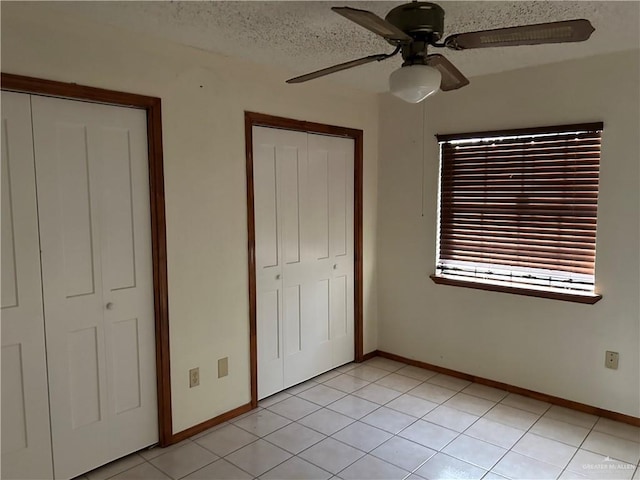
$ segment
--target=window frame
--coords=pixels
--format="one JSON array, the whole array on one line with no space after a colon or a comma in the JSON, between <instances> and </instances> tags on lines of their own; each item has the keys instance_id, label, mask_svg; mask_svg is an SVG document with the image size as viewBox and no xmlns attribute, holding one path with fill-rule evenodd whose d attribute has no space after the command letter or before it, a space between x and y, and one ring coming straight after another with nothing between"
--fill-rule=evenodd
<instances>
[{"instance_id":1,"label":"window frame","mask_svg":"<svg viewBox=\"0 0 640 480\"><path fill-rule=\"evenodd\" d=\"M441 252L440 237L442 208L441 202L442 196L443 143L452 141L491 138L492 137L508 137L532 135L538 135L592 131L603 131L604 127L603 121L588 123L517 129L511 129L453 134L436 135L439 148L439 165L438 188L436 249L436 268L439 262ZM503 284L497 284L471 280L467 278L461 279L436 273L430 275L431 280L437 284L454 286L529 296L574 302L585 304L593 304L602 299L602 295L595 292L595 267L594 270L594 292L561 291L556 289L552 290L545 290L529 286L524 283L520 285L516 284L507 285ZM601 151L598 163L601 163ZM595 217L597 223L597 211Z\"/></svg>"}]
</instances>

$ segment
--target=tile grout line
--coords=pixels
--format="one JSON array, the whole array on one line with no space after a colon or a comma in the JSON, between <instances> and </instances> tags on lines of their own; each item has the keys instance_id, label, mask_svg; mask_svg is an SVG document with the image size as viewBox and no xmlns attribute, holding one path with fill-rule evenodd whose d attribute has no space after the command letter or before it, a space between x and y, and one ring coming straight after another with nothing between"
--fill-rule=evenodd
<instances>
[{"instance_id":1,"label":"tile grout line","mask_svg":"<svg viewBox=\"0 0 640 480\"><path fill-rule=\"evenodd\" d=\"M507 450L493 466L488 470L488 474L492 472L499 475L505 476L497 472L493 472L493 470L496 466L508 453L512 452L518 454L518 452L513 451L513 447L519 443L531 430L539 421L550 409L552 405L550 404L538 417L511 446ZM539 459L536 459L527 455L519 454L527 457L545 464L552 465ZM509 394L502 399L503 401L505 397L508 398ZM510 408L516 408L515 406ZM533 411L528 413L534 413ZM499 404L503 402L501 401ZM561 471L562 474L562 468Z\"/></svg>"},{"instance_id":2,"label":"tile grout line","mask_svg":"<svg viewBox=\"0 0 640 480\"><path fill-rule=\"evenodd\" d=\"M148 460L142 456L139 452L152 450L154 448L160 448L156 446L159 444L154 444L154 445L147 447L132 453L127 456L121 458L126 458L130 456L135 455L139 456L143 461L131 467L105 478L104 480L109 480L117 476L136 468L145 463L151 464L149 465L159 471L164 475L171 477L165 472L160 469L154 465ZM89 480L88 474L92 472L93 470L85 473L80 478L85 478ZM118 459L97 468L99 469L103 468L110 464L119 460ZM161 454L153 458L157 458L165 454Z\"/></svg>"},{"instance_id":3,"label":"tile grout line","mask_svg":"<svg viewBox=\"0 0 640 480\"><path fill-rule=\"evenodd\" d=\"M377 408L357 419L336 411L327 407L347 397L364 388L365 388L379 380L388 376L394 372L388 372L387 375L384 375L376 380L371 381L358 377L354 375L350 375L355 378L368 382L367 385L348 393L345 392L336 388L333 389L346 393L344 396L334 401L322 406L320 406L321 408L295 421L296 423L300 420L315 413L323 408L326 408L331 411L340 415L342 415L354 421L337 430L331 434L327 435L303 424L299 424L312 430L325 435L325 438L301 451L296 454L296 456L310 449L314 446L323 441L327 439L331 439L344 445L355 449L365 454L347 465L336 473L329 472L331 475L336 476L367 455L369 455L369 452L364 451L354 446L345 443L336 438L332 437L336 434L344 430L355 423L359 421L366 416L380 409L383 405L378 404ZM300 458L325 471L328 471L323 468L309 460L300 457ZM319 385L323 385L329 388L333 388L323 384L329 381L334 377L323 382L319 383ZM349 372L359 367L355 367L355 368L343 373L349 375L349 374ZM311 401L312 400L307 400L317 405L316 403ZM308 390L303 391L298 393L303 393ZM376 368L375 366L370 368ZM375 401L370 403L376 403ZM297 394L293 396L298 396ZM368 401L370 400L362 399Z\"/></svg>"},{"instance_id":4,"label":"tile grout line","mask_svg":"<svg viewBox=\"0 0 640 480\"><path fill-rule=\"evenodd\" d=\"M369 453L364 452L356 447L351 446L339 440L331 437L334 435L340 431L344 430L345 428L360 420L347 416L349 415L343 415L354 421L342 428L338 430L330 435L325 434L305 425L298 423L300 419L301 420L315 413L324 408L326 408L330 405L353 393L347 393L338 389L336 389L346 394L339 399L324 406L298 396L299 393L303 393L308 390L315 387L315 385L309 388L302 391L297 394L289 394L292 396L287 398L273 404L265 408L272 413L278 415L291 421L291 422L263 436L259 436L257 440L255 440L244 446L231 452L226 455L230 455L235 452L253 443L255 443L259 440L263 440L268 443L292 455L292 456L281 462L265 472L260 475L262 475L276 468L283 463L284 463L294 457L297 457L311 464L332 475L338 475L332 473L320 466L315 464L314 463L299 456L299 454L311 448L321 442L329 438L332 438L333 440L356 449L362 452L366 455ZM309 428L315 432L320 433L326 437L314 443L306 448L295 454L292 454L288 451L266 439L265 437L282 429L292 424L293 423L298 424L306 428ZM296 397L314 404L320 407L320 408L313 411L295 420L289 418L272 411L269 408L287 400L292 397ZM235 426L249 433L253 433L245 429L240 426L233 424ZM347 468L357 461L363 457L360 457L350 464L345 467L345 469ZM324 385L324 383L316 382L319 385ZM369 382L366 387L374 382L367 381ZM331 381L331 378L326 380L327 381ZM355 376L354 376L354 378L360 378ZM389 372L386 376L392 372ZM379 378L384 378L384 376L383 376ZM339 473L343 470L341 470L337 473ZM332 388L331 386L327 388ZM334 413L339 413L338 411ZM357 368L359 367L354 367ZM325 373L321 374L322 375ZM334 378L336 377L331 377ZM363 380L365 379L360 379ZM256 413L258 412L253 412ZM225 457L220 457L223 458Z\"/></svg>"},{"instance_id":5,"label":"tile grout line","mask_svg":"<svg viewBox=\"0 0 640 480\"><path fill-rule=\"evenodd\" d=\"M521 440L552 406L550 404L543 412L539 414L503 403L504 399L508 398L509 394L505 395L505 396L482 415L477 418L474 422L467 427L461 432L456 432L458 435L440 449L437 453L441 453L449 457L479 468L486 471L486 473L483 477L491 473L497 473L492 471L494 467L510 452L511 452L513 447ZM495 463L488 469L482 466L472 463L466 461L457 457L448 454L443 450L452 443L462 435L474 425L481 419L485 417L491 411L499 405L502 405L529 413L538 414L538 419L529 426L510 448L504 450L505 451ZM481 441L499 448L505 448L498 445L496 445L490 442L480 439L474 437L470 437L476 440ZM426 460L419 466L410 473L413 474L417 474L417 470L421 468L425 463L429 461L432 457ZM490 420L503 425L520 430L522 430L518 428L498 421ZM463 392L465 388L467 388L476 382L472 382L462 389L457 392L456 395ZM548 463L535 458L523 455L527 457L543 463ZM456 408L452 406L448 408L451 408L460 411L464 413L470 413ZM448 399L438 405L443 406L446 401L450 400ZM489 400L480 396L475 398L482 398L486 400ZM441 425L435 424L444 428L448 428ZM430 423L428 420L424 420ZM424 419L424 417L420 418Z\"/></svg>"},{"instance_id":6,"label":"tile grout line","mask_svg":"<svg viewBox=\"0 0 640 480\"><path fill-rule=\"evenodd\" d=\"M301 453L310 449L314 446L323 441L327 439L331 439L348 447L353 448L363 453L363 455L347 465L336 473L335 474L312 462L312 461L302 458L304 457L299 457L301 459L308 462L313 465L329 473L334 476L338 476L338 474L351 467L352 465L368 455L371 455L371 452L365 451L355 446L345 443L333 436L338 433L353 425L354 423L359 422L365 417L375 412L382 408L386 404L378 404L367 399L359 397L354 395L357 391L361 390L375 383L379 380L388 376L396 371L392 372L385 370L389 373L373 381L371 381L358 377L354 375L349 375L362 380L368 382L367 385L348 393L338 389L334 388L334 389L345 393L345 395L338 399L325 405L320 405L310 400L305 399L301 397L300 398L315 404L321 407L321 408L302 417L298 419L293 421L294 423L298 423L298 421L311 415L312 415L322 409L325 408L333 412L346 417L353 421L329 435L325 434L303 424L299 424L314 431L325 435L325 438L317 442L294 455L294 456L298 457ZM350 395L353 395L357 398L373 403L375 403L378 405L377 408L357 419L336 411L329 408L328 407L333 404L341 400ZM382 429L378 429L391 435L393 435L383 443L384 443L392 438L397 435ZM328 379L324 382L319 382L318 385L323 385L329 388L333 388L324 384L329 381L333 378ZM309 389L302 390L304 391L292 395L298 397L299 393L303 393ZM359 367L355 367L347 372L343 372L342 374L347 374L351 371ZM373 428L378 428L367 424L363 422L362 423L369 426ZM379 447L379 445L370 450L372 451ZM385 462L392 466L397 467L390 463L385 461ZM401 394L397 396L404 394L402 392L398 392ZM392 399L385 403L393 401ZM372 455L375 458L379 458L374 455ZM419 421L418 417L415 421ZM401 469L406 471L405 469L401 468ZM378 368L376 367L370 367L373 368ZM275 404L280 403L279 401ZM401 366L398 370L402 368ZM396 398L398 397L394 397L394 399ZM414 423L416 422L412 422L412 424ZM385 460L379 459L383 461ZM382 370L384 369L379 369ZM378 385L381 386L383 385ZM313 388L315 387L310 387ZM389 387L384 387L387 388ZM398 390L393 390L396 391ZM274 413L276 412L271 412ZM285 427L280 427L283 428ZM264 440L267 441L269 440Z\"/></svg>"},{"instance_id":7,"label":"tile grout line","mask_svg":"<svg viewBox=\"0 0 640 480\"><path fill-rule=\"evenodd\" d=\"M435 374L422 381L419 384L405 392L401 392L397 390L393 389L390 389L400 393L400 395L399 395L393 399L390 400L384 404L377 404L380 406L374 410L365 415L359 419L354 420L352 423L333 433L332 435L328 436L328 438L331 438L336 434L350 426L354 423L360 421L365 417L370 414L373 413L400 396L405 394L409 394L410 395L408 392L426 383L450 390L455 392L454 395L453 395L442 402L431 402L438 405L421 417L416 418L416 420L410 424L408 425L399 432L395 434L394 435L393 433L391 438L399 436L398 434L403 431L410 427L412 425L416 423L420 420L422 420L433 425L435 425L442 428L446 428L446 429L456 433L457 435L440 449L435 452L437 453L427 459L423 462L417 467L411 471L409 472L408 476L412 475L428 461L434 456L438 453L442 453L442 454L454 459L459 460L464 462L465 461L457 458L447 454L443 452L444 448L448 447L447 446L458 438L469 428L485 415L499 404L502 402L493 402L496 404L481 416L477 416L479 417L471 424L462 431L464 432L458 432L442 425L436 424L427 420L424 419L424 417L434 410L440 406L443 406L445 402L446 402L452 398L456 395L462 392L464 389L473 384L473 382L471 382L467 385L459 390L454 390L448 387L431 382L428 381L438 375L436 372ZM368 385L366 385L344 396L350 395L353 395L358 391L363 389L370 385L375 383L383 378L387 377L388 376L392 373L394 373L400 370L405 367L400 367L400 368L396 370L393 372L389 372L388 374L373 381L369 381ZM464 413L472 414L470 412L466 412L462 410L458 409L454 407L448 407ZM469 465L477 466L477 467L487 471L488 474L490 470L491 469L487 470L480 466L473 464L469 463ZM433 449L425 446L416 442L412 442L425 448L429 448L431 450L435 450ZM350 466L354 463L353 461L353 463L347 466L342 470L341 469L339 473L340 473ZM327 407L333 403L337 402L339 399L326 405L325 408ZM409 441L412 441L401 436L399 437ZM365 452L364 451L365 455L370 455L370 452ZM493 466L499 462L502 457L500 457L500 458ZM352 447L361 451L363 451L356 447ZM357 378L361 378L354 375L351 375ZM420 397L415 397L420 399L425 400ZM502 400L508 396L507 394ZM384 443L391 439L389 439L382 443ZM334 440L339 441L339 440L334 438ZM374 455L372 455L376 458L379 458ZM356 396L356 398L362 398L357 396ZM387 462L385 462L391 464L389 465L394 465L388 462ZM401 469L406 471L403 467ZM414 378L413 378L414 380L419 380ZM413 377L406 377L408 378L412 378ZM507 451L503 456L506 455ZM363 399L369 401L371 400ZM480 397L475 397L478 398L482 398ZM510 407L513 408L517 408L515 407ZM485 442L488 443L491 445L489 442ZM324 383L320 383L321 385ZM386 387L384 388L388 388L390 387ZM372 403L376 403L378 402L374 402ZM530 412L528 413L532 413L534 412ZM376 449L374 447L374 449L372 451ZM331 379L327 380L328 381ZM378 385L381 386L383 385ZM302 393L304 392L299 392ZM343 398L345 397L340 397ZM404 412L399 412L402 413ZM413 415L408 415L411 416ZM376 428L378 427L373 427ZM389 433L391 432L386 432ZM345 442L340 442L343 443ZM356 460L357 461L360 459Z\"/></svg>"},{"instance_id":8,"label":"tile grout line","mask_svg":"<svg viewBox=\"0 0 640 480\"><path fill-rule=\"evenodd\" d=\"M534 433L530 431L544 416L547 412L551 409L552 405L549 405L544 411L540 413L534 412L517 407L502 403L510 395L506 395L499 401L494 403L496 404L485 412L482 416L478 416L478 418L461 432L456 432L458 431L453 430L457 435L449 442L445 445L439 450L437 452L460 461L464 462L482 469L485 470L485 468L479 465L467 462L454 456L449 455L443 451L446 447L462 435L478 421L483 418L497 406L500 405L506 406L529 413L537 414L538 416L537 420L528 427L514 444L508 449L507 448L505 452L488 470L486 468L487 474L492 473L492 469L510 452L519 453L514 451L513 448L527 433ZM357 422L361 422L374 428L379 428L372 425L370 425L362 421L363 418L377 411L400 396L405 395L410 395L409 393L412 389L408 390L404 392L390 388L390 389L401 394L395 397L395 398L390 400L384 404L378 404L378 407L370 412L363 416L358 419L353 419L353 417L348 417L354 421L342 428L329 435L324 434L323 432L318 432L326 436L326 438L332 438L336 434ZM591 432L594 431L595 425L597 424L597 420L596 420L583 440L579 446L571 445L564 442L553 439L548 438L543 435L536 435L546 439L559 442L576 449L576 451L566 465L561 470L561 474L565 472L567 468L567 466L581 447L584 442ZM304 400L309 401L320 407L320 409L327 408L332 404L347 396L352 395L358 391L372 384L374 384L378 381L388 376L393 373L395 373L403 367L393 372L389 372L386 376L381 377L374 381L371 381L366 385L350 393L346 393L342 391L345 395L339 399L335 400L335 401L325 405L321 405L311 401L312 400L307 400L301 397ZM426 420L423 418L431 412L427 412L424 416L416 418L417 419L405 427L398 433L392 433L387 431L383 429L379 429L393 435L382 444L394 437L399 437L399 433L410 427L411 425L416 424L418 420L422 420L429 423L433 423L428 420ZM460 390L456 391L454 395L450 397L443 402L436 404L439 406L446 406L445 403L452 398L458 394L464 392L464 389L473 384L473 381L470 385L466 386ZM424 464L432 458L435 454L423 462L417 467L412 470L405 478L411 475L416 473L416 471L420 469ZM526 457L542 463L560 468L562 468L552 464L543 461L537 458L524 454L519 454ZM435 384L427 381L430 379L428 379L413 387L416 388L425 383L428 383L446 388L448 388L441 385ZM351 446L362 452L366 455L371 455L376 458L379 458L369 452L364 451L356 447ZM458 408L454 406L450 406L448 407L462 412L471 414L471 412L467 412ZM304 417L299 418L301 419L291 421L296 423L303 418L314 413L318 411L318 410L312 412ZM508 425L498 421L497 423L508 426L514 428L512 425ZM490 442L484 442L495 446L502 448L498 445L495 445ZM384 459L379 459L389 464L397 467L397 466L385 461ZM321 441L317 442L307 448L310 448L318 443L323 440L319 440ZM448 428L441 425L433 424L443 428ZM339 473L350 466L355 462L347 466L342 470ZM482 397L475 397L478 398L483 398L481 399L493 401ZM337 442L344 443L337 439L333 438ZM408 441L412 441L410 440L400 436L402 438ZM318 383L318 385L324 385L324 383ZM418 443L416 444L425 447L425 446ZM430 411L432 411L439 407L436 407ZM483 441L485 440L477 439L476 440ZM406 471L404 468L400 467L401 469ZM475 396L472 394L466 394L468 395ZM296 395L291 396L298 396L298 394L294 394ZM298 454L293 455L298 457ZM305 389L304 391L298 393L304 393ZM362 398L357 396L356 396L356 398ZM269 433L273 433L278 430L278 429L273 432ZM404 413L403 411L398 413ZM591 453L597 453L596 451ZM275 404L280 403L279 401ZM360 378L355 376L354 376L356 378ZM406 378L411 378L410 376ZM382 384L378 386L383 386ZM328 386L327 386L329 388L333 388ZM314 388L313 386L309 388ZM384 388L389 388L388 386ZM420 398L419 396L415 398ZM363 399L369 401L371 400ZM372 403L377 403L376 401ZM339 411L335 413L340 413ZM287 427L284 426L280 428ZM470 438L475 438L474 436ZM411 443L416 443L415 441ZM372 452L375 448L371 450ZM627 461L623 463L628 463ZM329 381L329 379L325 381ZM334 410L328 409L332 411ZM395 411L397 410L391 409ZM313 429L313 427L312 430L317 431ZM302 453L304 451L298 453ZM322 467L318 467L322 469Z\"/></svg>"},{"instance_id":9,"label":"tile grout line","mask_svg":"<svg viewBox=\"0 0 640 480\"><path fill-rule=\"evenodd\" d=\"M448 428L442 425L436 424L424 419L424 417L437 408L444 405L444 403L454 396L456 395L469 386L470 385L467 385L460 390L454 392L456 392L456 393L442 402L431 402L438 405L439 406L435 407L424 415L420 417L416 418L416 420L405 427L397 433L393 434L391 438L396 437L398 437L416 444L421 446L421 447L436 451L436 453L428 458L415 468L413 470L409 471L408 475L403 478L407 478L412 475L414 474L418 475L415 472L420 468L427 462L432 458L439 453L443 453L443 455L450 456L445 453L442 452L442 450L460 436L464 432L458 432L454 430ZM421 420L424 421L433 425L450 430L456 433L457 435L451 441L444 445L441 449L437 450L431 448L413 441L409 439L404 438L406 437L399 436L399 433L405 430L416 423ZM391 402L400 396L404 395L405 394L410 395L408 392L426 383L430 383L428 384L433 385L443 388L446 388L450 390L454 391L454 390L444 386L431 382L428 381L438 375L437 373L433 375L424 380L420 383L414 387L410 389L405 392L400 392L400 395L390 400L384 404L380 405L377 409L366 415L368 415L378 410L387 404ZM469 428L478 421L481 417L479 416L472 424L467 427L467 429ZM470 413L468 412L463 412L462 410L456 409L454 408L456 407L448 407L464 413ZM423 400L428 401L425 399L420 398L422 397L416 397L414 398L419 398ZM381 379L379 379L370 383L374 383ZM389 462L385 462L391 465L394 465ZM399 467L403 470L407 471L406 469ZM405 367L402 367L397 370L400 370ZM374 455L372 455L376 458L379 458ZM366 452L365 452L365 454L371 454ZM414 378L413 378L414 380L419 380ZM413 377L406 377L408 378L412 378ZM455 458L459 461L460 459ZM343 471L344 469L339 472L339 473ZM355 393L355 391L351 393ZM399 413L403 413L405 412L401 412ZM359 421L361 420L357 420L355 421ZM386 441L382 443L386 443ZM374 447L374 449L372 451L376 449ZM452 457L450 458L454 458L456 457ZM345 467L345 469L347 468L349 467ZM390 440L389 438L387 441ZM383 378L385 377L380 377ZM484 412L487 413L489 412ZM408 415L411 416L413 415ZM474 464L469 464L472 465Z\"/></svg>"},{"instance_id":10,"label":"tile grout line","mask_svg":"<svg viewBox=\"0 0 640 480\"><path fill-rule=\"evenodd\" d=\"M571 470L567 470L568 466L581 448L589 435L593 430L598 420L590 427L589 431L581 442L579 446L574 445L555 439L547 437L544 435L536 433L531 431L536 424L549 412L554 405L550 404L547 408L529 428L525 432L508 450L501 459L508 453L511 452L518 454L545 464L561 468L560 476L567 471L574 473L580 473L578 472L572 472ZM564 467L560 467L544 461L538 458L533 457L526 454L514 451L513 448L527 433L530 433L537 436L566 445L572 448L576 448L576 451L572 455ZM560 420L557 420L551 417L545 417L550 419L569 424L569 425L581 427L582 426L578 425ZM594 454L598 452L590 452ZM494 465L490 471L496 466ZM516 406L511 408L517 408Z\"/></svg>"},{"instance_id":11,"label":"tile grout line","mask_svg":"<svg viewBox=\"0 0 640 480\"><path fill-rule=\"evenodd\" d=\"M449 455L443 451L444 449L462 435L466 431L470 428L494 408L498 405L498 401L497 403L481 416L477 416L479 417L461 432L456 432L457 436L444 445L441 449L437 450L435 454L430 457L422 462L419 466L412 470L409 475L405 477L405 479L414 474L420 476L416 472L421 468L429 461L438 454L440 453L451 458L464 462L482 469L482 470L486 470L487 474L491 471L477 465L472 464L456 457ZM448 399L438 405L442 406L445 402L449 400L469 386L468 384L467 386L460 390L454 395ZM426 420L423 421L437 425L443 428L448 428L441 425L435 424ZM466 413L470 412L465 412L454 407L448 407ZM432 411L439 407L435 407ZM428 379L427 381L422 383L427 383ZM429 411L425 416L429 414ZM424 416L420 418L421 420ZM486 474L482 476L484 477L486 475ZM482 441L479 438L478 440ZM487 443L491 444L488 441ZM429 448L431 447L426 447ZM436 449L431 449L434 450ZM506 451L505 454L506 456Z\"/></svg>"},{"instance_id":12,"label":"tile grout line","mask_svg":"<svg viewBox=\"0 0 640 480\"><path fill-rule=\"evenodd\" d=\"M560 476L564 471L566 467L561 467L549 463L534 457L514 451L513 447L517 445L527 433L531 433L535 435L531 430L544 416L551 408L553 405L549 404L549 405L543 412L539 413L526 410L503 403L504 399L509 398L509 393L499 401L494 403L496 404L488 410L481 416L461 432L457 436L444 446L442 448L438 453L441 453L457 460L464 462L482 469L487 471L486 472L485 476L490 473L494 473L503 476L503 475L492 471L495 467L508 453L512 452L526 457L545 464L556 467L561 469ZM505 450L505 451L500 457L491 467L487 469L484 467L477 464L471 463L454 456L447 454L444 450L448 445L452 443L458 438L462 435L481 419L483 418L495 408L499 405L502 405L529 413L532 413L538 415L538 418L525 430L523 430L523 434L514 442L512 446ZM521 429L505 423L495 420L490 420L505 426L521 430ZM501 448L505 448L500 446L484 440L471 437L479 441L482 441L489 444ZM422 467L429 459L428 459L416 469L411 474L415 474L418 469ZM549 440L558 441L541 435L537 435ZM569 446L575 449L575 446L567 444L563 442L558 442ZM462 411L453 407L449 407L457 410ZM460 391L457 393L462 393L464 389ZM443 403L439 405L445 405ZM469 411L464 413L470 413ZM576 452L579 450L579 446ZM479 398L484 398L482 397L476 397ZM570 463L571 459L567 464ZM470 383L474 384L475 382Z\"/></svg>"},{"instance_id":13,"label":"tile grout line","mask_svg":"<svg viewBox=\"0 0 640 480\"><path fill-rule=\"evenodd\" d=\"M580 444L565 467L564 468L560 475L561 475L567 471L571 473L580 473L578 472L574 472L570 470L567 470L571 462L575 457L581 449L583 444L587 441L586 440L589 436L593 430L593 429L597 423L598 420L596 420L588 432L580 443ZM590 452L593 453L597 453L595 452Z\"/></svg>"},{"instance_id":14,"label":"tile grout line","mask_svg":"<svg viewBox=\"0 0 640 480\"><path fill-rule=\"evenodd\" d=\"M595 426L598 422L601 417L597 416L597 419L593 424L578 447L576 451L567 464L561 473L561 475L567 471L571 473L581 473L577 472L573 472L572 470L567 470L568 466L582 448L587 439L594 430ZM598 455L603 455L597 452L594 452L585 448L584 451L586 451ZM618 459L614 459L626 464L630 463Z\"/></svg>"},{"instance_id":15,"label":"tile grout line","mask_svg":"<svg viewBox=\"0 0 640 480\"><path fill-rule=\"evenodd\" d=\"M179 480L184 478L192 474L205 468L219 460L223 459L223 457L192 440L189 438L187 438L190 442L195 444L201 448L214 455L218 458L197 469L186 474L176 479L167 472L166 472L155 465L150 461L165 455L165 454L159 455L149 460L144 459L153 467L168 477L174 480ZM177 451L189 445L187 444L173 450L171 451ZM166 453L171 453L170 451Z\"/></svg>"},{"instance_id":16,"label":"tile grout line","mask_svg":"<svg viewBox=\"0 0 640 480\"><path fill-rule=\"evenodd\" d=\"M576 473L567 468L581 449L590 453L598 454L582 447L593 431L600 432L594 429L602 417L597 416L596 421L592 424L587 433L578 446L573 445L532 432L533 428L544 418L580 427L583 426L545 416L554 405L548 405L546 409L540 413L503 403L512 393L507 392L501 399L497 401L472 393L465 392L464 390L477 383L472 382L458 390L454 388L429 381L442 374L435 373L424 380L399 373L403 369L410 365L405 364L393 370L382 368L363 362L344 372L334 369L323 373L304 382L315 382L308 387L294 394L284 390L289 396L265 407L260 405L253 411L225 422L227 426L234 426L257 437L257 438L225 455L221 456L196 441L216 431L220 426L213 427L209 433L199 436L195 440L185 439L216 456L216 459L180 478L193 474L222 459L229 462L226 458L241 449L262 440L286 453L290 456L259 475L264 475L277 468L284 463L296 457L300 460L308 463L328 474L336 476L343 472L354 464L367 456L377 459L391 466L407 471L407 469L377 456L372 452L394 438L398 438L435 452L404 476L404 480L413 475L419 475L415 473L439 453L445 456L486 471L482 478L492 473L503 476L492 470L508 453L513 452L538 462L558 468L559 467L534 457L514 451L513 448L529 433L551 441L555 441L576 449L566 464L560 470L559 477L567 472ZM538 417L498 459L488 469L444 452L444 449L463 435L495 447L504 448L491 442L467 435L466 432L481 419L486 419L486 415L495 409L499 404L528 413L538 415ZM477 415L476 419L460 432L426 419L424 418L438 408L442 406L464 413L476 416L472 413L455 406L444 404L461 393L494 403L494 405L481 415ZM364 454L347 465L335 474L299 455L329 438ZM320 434L323 438L294 454L270 441L266 437L294 424L311 430ZM420 420L433 425L450 430L456 434L452 439L437 450L399 435L399 434L414 425ZM368 451L346 443L333 436L353 425L357 422L384 432L391 436ZM257 414L262 410L266 410L270 413L286 419L290 422L261 436L235 423L251 415ZM298 422L324 409L348 418L351 422L328 435L313 428ZM415 419L396 433L366 423L363 419L368 416L380 411L383 407ZM297 419L293 420L269 409L293 397L308 402L319 408ZM376 404L376 408L358 418L354 418L341 412L328 408L335 403L348 397L351 397ZM405 395L437 405L420 417L416 417L386 405ZM442 402L434 402L408 393L425 384L433 385L456 392ZM298 396L318 386L324 386L343 393L343 396L324 405L318 403L300 396ZM367 398L356 395L356 393L372 385L391 390L398 394L384 403L373 402ZM367 382L366 385L349 392L325 384L340 375L346 375ZM404 391L377 383L393 374L396 374L420 382L416 385ZM352 374L353 370L365 366L386 372L382 376L373 380L368 380ZM168 476L168 474L152 463L153 460L169 453L167 452L159 455L148 460L137 452L135 452L143 461L132 467L109 477L111 478L138 467L146 462L150 464L155 469ZM313 381L318 377L334 371L338 373L322 382ZM496 420L490 420L502 425L520 430L518 427ZM253 478L257 478L232 462L230 463ZM624 440L629 440L625 437L599 432ZM640 460L635 467L634 472L640 471ZM616 459L624 464L633 465L632 463ZM179 450L189 445L188 443L174 450ZM433 372L427 369L420 369L429 372Z\"/></svg>"}]
</instances>

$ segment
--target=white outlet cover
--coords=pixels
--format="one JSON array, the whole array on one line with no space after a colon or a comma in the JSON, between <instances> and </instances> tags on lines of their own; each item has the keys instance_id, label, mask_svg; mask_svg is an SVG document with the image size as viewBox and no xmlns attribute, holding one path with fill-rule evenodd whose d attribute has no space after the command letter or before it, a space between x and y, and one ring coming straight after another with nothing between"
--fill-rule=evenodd
<instances>
[{"instance_id":1,"label":"white outlet cover","mask_svg":"<svg viewBox=\"0 0 640 480\"><path fill-rule=\"evenodd\" d=\"M607 351L605 357L605 366L608 368L612 369L616 369L618 368L619 358L619 353L617 352Z\"/></svg>"}]
</instances>

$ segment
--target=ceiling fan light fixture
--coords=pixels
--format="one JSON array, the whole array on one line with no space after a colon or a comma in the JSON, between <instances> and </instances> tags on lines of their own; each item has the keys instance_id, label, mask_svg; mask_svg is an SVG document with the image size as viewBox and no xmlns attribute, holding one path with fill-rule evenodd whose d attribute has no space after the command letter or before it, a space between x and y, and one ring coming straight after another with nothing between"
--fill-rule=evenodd
<instances>
[{"instance_id":1,"label":"ceiling fan light fixture","mask_svg":"<svg viewBox=\"0 0 640 480\"><path fill-rule=\"evenodd\" d=\"M390 92L409 103L419 103L440 89L445 92L462 88L471 82L445 56L438 54L428 54L428 47L445 47L455 51L481 48L578 42L587 40L595 30L592 24L586 19L578 19L451 34L440 43L444 29L444 10L436 4L426 1L415 0L395 7L383 18L370 11L347 7L332 7L333 11L382 38L396 48L392 53L372 55L335 65L287 80L291 84L304 82L376 61L383 61L401 53L405 66L392 73L389 79Z\"/></svg>"},{"instance_id":2,"label":"ceiling fan light fixture","mask_svg":"<svg viewBox=\"0 0 640 480\"><path fill-rule=\"evenodd\" d=\"M431 66L419 64L401 67L393 72L389 78L389 90L394 95L409 103L418 103L439 90L441 83L441 74L439 70Z\"/></svg>"}]
</instances>

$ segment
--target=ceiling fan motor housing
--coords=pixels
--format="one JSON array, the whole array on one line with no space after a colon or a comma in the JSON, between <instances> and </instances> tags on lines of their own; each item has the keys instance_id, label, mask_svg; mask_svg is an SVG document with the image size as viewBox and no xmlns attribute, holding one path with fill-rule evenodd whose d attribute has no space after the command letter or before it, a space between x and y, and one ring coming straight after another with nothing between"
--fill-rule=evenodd
<instances>
[{"instance_id":1,"label":"ceiling fan motor housing","mask_svg":"<svg viewBox=\"0 0 640 480\"><path fill-rule=\"evenodd\" d=\"M386 20L415 39L425 41L428 43L437 42L442 36L444 29L444 12L443 8L436 4L428 2L421 2L415 1L410 3L401 5L392 9L385 17ZM397 43L390 41L394 45Z\"/></svg>"}]
</instances>

